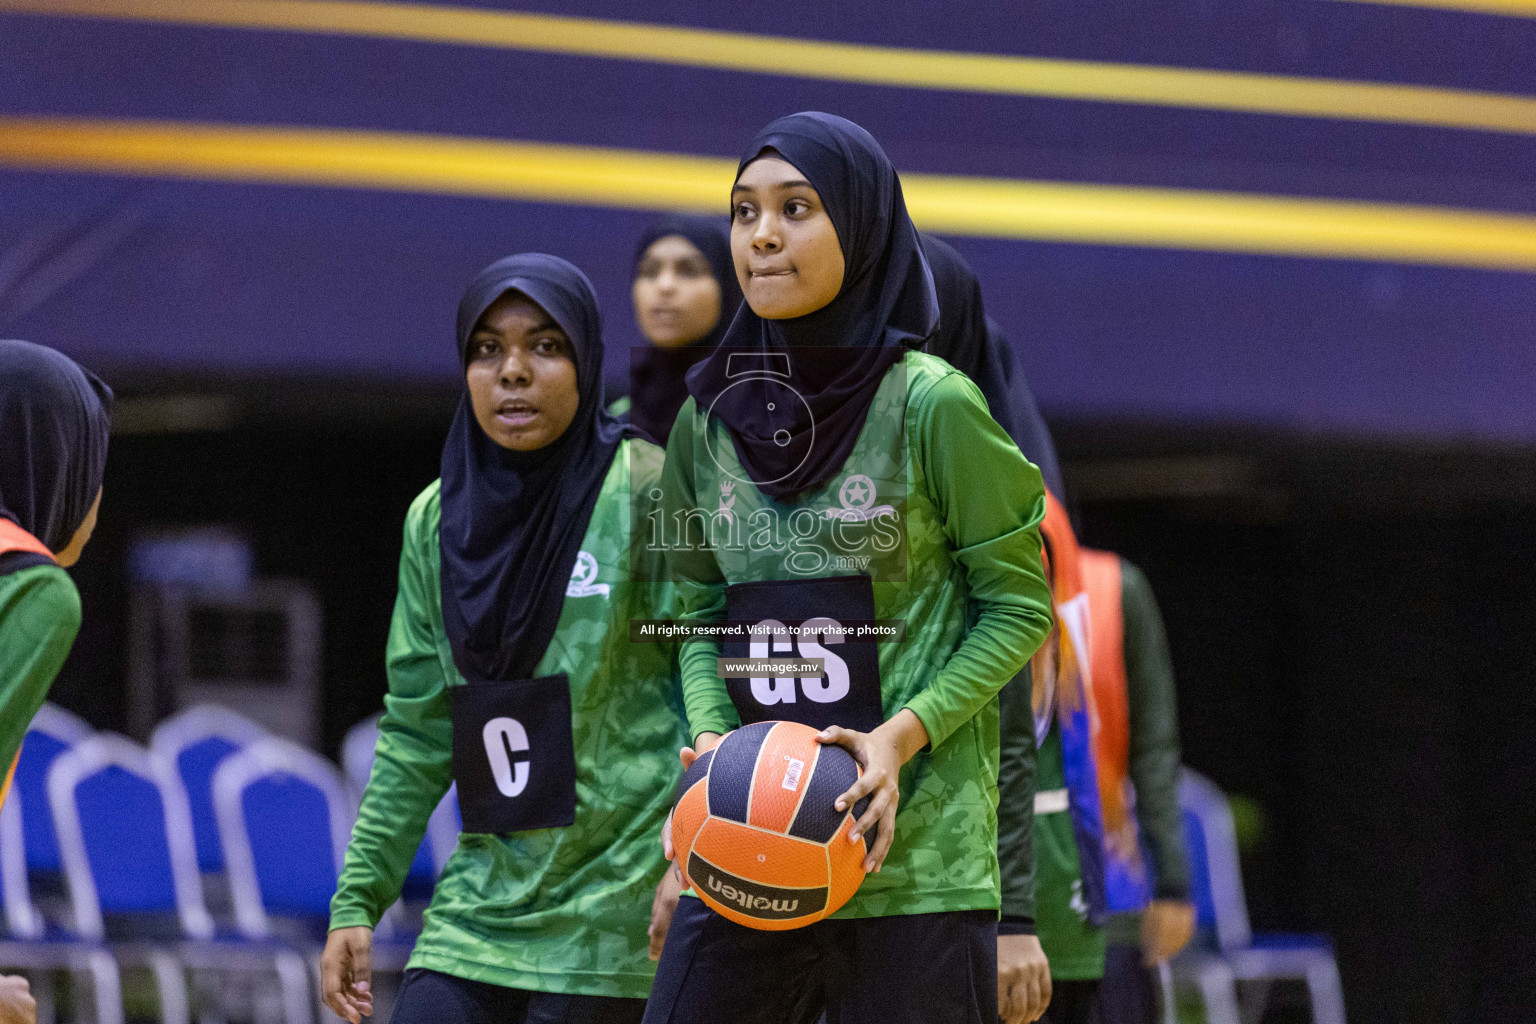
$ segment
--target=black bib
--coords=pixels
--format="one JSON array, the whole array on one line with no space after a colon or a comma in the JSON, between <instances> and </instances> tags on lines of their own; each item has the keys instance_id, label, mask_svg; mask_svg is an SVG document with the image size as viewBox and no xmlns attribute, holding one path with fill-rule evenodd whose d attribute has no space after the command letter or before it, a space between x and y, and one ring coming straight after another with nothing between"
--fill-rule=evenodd
<instances>
[{"instance_id":1,"label":"black bib","mask_svg":"<svg viewBox=\"0 0 1536 1024\"><path fill-rule=\"evenodd\" d=\"M452 717L452 763L465 832L496 834L573 825L575 817L576 775L572 725L572 703L567 675L561 674L528 680L477 682L448 688Z\"/></svg>"},{"instance_id":2,"label":"black bib","mask_svg":"<svg viewBox=\"0 0 1536 1024\"><path fill-rule=\"evenodd\" d=\"M878 649L873 640L849 638L817 629L875 620L872 582L866 575L798 580L754 582L730 585L726 588L726 619L771 631L777 625L800 628L796 633L742 640L730 639L724 645L725 658L824 658L823 675L795 677L726 678L727 689L743 725L768 720L794 721L820 729L835 725L867 733L884 722Z\"/></svg>"}]
</instances>

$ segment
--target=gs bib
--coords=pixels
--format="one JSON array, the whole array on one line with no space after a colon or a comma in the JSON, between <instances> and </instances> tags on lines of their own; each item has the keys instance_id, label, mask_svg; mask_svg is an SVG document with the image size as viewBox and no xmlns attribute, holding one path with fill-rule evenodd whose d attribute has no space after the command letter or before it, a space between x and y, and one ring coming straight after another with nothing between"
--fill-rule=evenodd
<instances>
[{"instance_id":1,"label":"gs bib","mask_svg":"<svg viewBox=\"0 0 1536 1024\"><path fill-rule=\"evenodd\" d=\"M849 638L838 631L847 624L874 621L875 609L871 578L862 575L805 579L749 582L726 586L726 617L732 623L749 623L755 636L750 640L728 640L724 645L725 658L822 658L824 663L821 676L727 678L727 689L743 726L766 720L793 721L821 729L834 725L866 732L884 723L878 648L872 640Z\"/></svg>"}]
</instances>

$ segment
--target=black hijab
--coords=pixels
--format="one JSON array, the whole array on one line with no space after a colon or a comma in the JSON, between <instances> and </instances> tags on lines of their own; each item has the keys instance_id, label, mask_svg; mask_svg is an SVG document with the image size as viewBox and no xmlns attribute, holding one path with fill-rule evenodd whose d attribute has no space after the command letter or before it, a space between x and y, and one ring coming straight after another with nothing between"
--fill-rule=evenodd
<instances>
[{"instance_id":1,"label":"black hijab","mask_svg":"<svg viewBox=\"0 0 1536 1024\"><path fill-rule=\"evenodd\" d=\"M668 349L646 343L632 351L630 390L631 399L630 422L650 439L665 444L676 416L688 395L685 375L692 366L706 357L722 338L742 301L725 227L712 218L676 215L653 221L642 234L632 264L636 271L648 248L659 239L676 235L687 239L704 255L721 290L720 317L709 333L691 344Z\"/></svg>"},{"instance_id":2,"label":"black hijab","mask_svg":"<svg viewBox=\"0 0 1536 1024\"><path fill-rule=\"evenodd\" d=\"M1000 327L985 312L979 282L967 261L948 244L931 235L922 234L922 243L939 297L940 323L926 350L943 359L972 379L983 393L994 419L1002 426L1023 453L1040 470L1047 488L1060 500L1065 500L1055 444L1021 368L1016 364L1012 347Z\"/></svg>"},{"instance_id":3,"label":"black hijab","mask_svg":"<svg viewBox=\"0 0 1536 1024\"><path fill-rule=\"evenodd\" d=\"M469 682L530 678L553 637L571 573L597 498L622 436L622 427L603 407L601 315L591 283L579 269L560 258L536 253L505 257L480 272L470 284L458 308L457 334L461 363L467 365L467 341L483 314L499 297L512 290L536 302L562 329L574 347L580 403L570 427L558 440L538 451L518 452L502 448L485 434L475 418L467 392L461 399L444 448L441 465L441 592L444 623L455 664Z\"/></svg>"},{"instance_id":4,"label":"black hijab","mask_svg":"<svg viewBox=\"0 0 1536 1024\"><path fill-rule=\"evenodd\" d=\"M819 112L793 114L772 122L753 139L738 167L738 173L769 149L802 172L818 193L837 232L845 262L845 278L835 300L802 318L764 321L744 303L715 352L688 373L688 387L701 409L720 418L730 429L738 455L759 488L778 501L821 486L839 472L855 444L876 391L887 370L910 348L921 346L938 323L938 307L930 272L906 209L897 172L877 142L866 131L846 119ZM789 385L805 400L773 415L767 411L771 398L785 387L770 377L740 378L742 366L771 366L789 364ZM733 374L731 355L739 360Z\"/></svg>"},{"instance_id":5,"label":"black hijab","mask_svg":"<svg viewBox=\"0 0 1536 1024\"><path fill-rule=\"evenodd\" d=\"M65 548L84 521L102 485L108 448L112 391L100 379L54 349L22 341L0 340L0 516L20 526L54 553ZM12 562L10 570L22 567Z\"/></svg>"}]
</instances>

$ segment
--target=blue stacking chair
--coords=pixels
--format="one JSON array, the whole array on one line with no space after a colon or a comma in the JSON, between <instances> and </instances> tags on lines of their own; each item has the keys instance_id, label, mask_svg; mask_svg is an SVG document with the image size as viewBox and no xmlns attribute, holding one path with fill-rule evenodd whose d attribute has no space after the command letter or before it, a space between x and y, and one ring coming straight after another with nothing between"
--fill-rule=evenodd
<instances>
[{"instance_id":1,"label":"blue stacking chair","mask_svg":"<svg viewBox=\"0 0 1536 1024\"><path fill-rule=\"evenodd\" d=\"M17 764L13 789L25 809L22 820L27 868L36 876L57 876L62 870L59 848L49 807L47 780L49 770L58 756L95 733L93 728L81 718L51 703L44 703L28 728Z\"/></svg>"},{"instance_id":2,"label":"blue stacking chair","mask_svg":"<svg viewBox=\"0 0 1536 1024\"><path fill-rule=\"evenodd\" d=\"M0 937L0 967L33 973L32 991L37 1003L37 1019L42 1022L53 1021L53 992L51 972L65 970L89 978L96 1018L102 1024L121 1024L123 1017L120 978L115 960L104 950L51 933L46 922L32 901L26 863L20 795L13 791L0 810L0 900L3 904L5 930Z\"/></svg>"},{"instance_id":3,"label":"blue stacking chair","mask_svg":"<svg viewBox=\"0 0 1536 1024\"><path fill-rule=\"evenodd\" d=\"M451 785L448 792L430 817L426 833L408 872L403 889L403 900L425 903L429 901L436 880L456 847L461 826L455 786ZM360 804L370 776L379 734L380 714L375 714L359 722L348 731L342 747L342 765L355 802Z\"/></svg>"},{"instance_id":4,"label":"blue stacking chair","mask_svg":"<svg viewBox=\"0 0 1536 1024\"><path fill-rule=\"evenodd\" d=\"M74 935L108 950L120 965L149 966L156 980L162 1021L186 1024L192 1019L184 968L209 971L276 971L289 1024L313 1024L305 961L293 950L273 944L219 936L204 902L187 797L174 766L124 737L99 733L58 756L48 774L49 798L73 912Z\"/></svg>"},{"instance_id":5,"label":"blue stacking chair","mask_svg":"<svg viewBox=\"0 0 1536 1024\"><path fill-rule=\"evenodd\" d=\"M216 771L213 782L213 799L225 855L237 926L242 934L256 941L280 937L297 945L309 945L310 959L318 975L318 952L328 924L330 903L340 874L355 812L343 775L332 763L299 745L268 736L227 759ZM378 971L402 970L409 953L409 945L395 940L390 916L376 927L371 965Z\"/></svg>"},{"instance_id":6,"label":"blue stacking chair","mask_svg":"<svg viewBox=\"0 0 1536 1024\"><path fill-rule=\"evenodd\" d=\"M47 929L42 916L31 900L25 855L25 845L21 815L21 796L15 793L0 808L0 899L3 903L7 936L15 939L32 940L43 938Z\"/></svg>"},{"instance_id":7,"label":"blue stacking chair","mask_svg":"<svg viewBox=\"0 0 1536 1024\"><path fill-rule=\"evenodd\" d=\"M1294 979L1307 984L1314 1024L1346 1024L1342 988L1331 944L1325 937L1274 933L1254 935L1250 926L1233 821L1228 801L1218 786L1200 774L1185 767L1180 778L1180 803L1183 813L1191 870L1191 891L1197 914L1197 924L1220 964L1211 963L1210 954L1195 949L1186 963L1199 973L1211 1018L1261 1020L1269 982ZM1235 990L1238 982L1251 982L1256 997L1239 1004ZM1219 980L1221 964L1230 975L1230 992L1213 991L1225 983Z\"/></svg>"},{"instance_id":8,"label":"blue stacking chair","mask_svg":"<svg viewBox=\"0 0 1536 1024\"><path fill-rule=\"evenodd\" d=\"M206 875L218 875L224 871L224 859L211 797L213 773L225 758L268 734L264 728L237 712L212 704L200 704L185 710L162 722L152 733L150 748L154 754L175 765L189 799L199 869Z\"/></svg>"}]
</instances>

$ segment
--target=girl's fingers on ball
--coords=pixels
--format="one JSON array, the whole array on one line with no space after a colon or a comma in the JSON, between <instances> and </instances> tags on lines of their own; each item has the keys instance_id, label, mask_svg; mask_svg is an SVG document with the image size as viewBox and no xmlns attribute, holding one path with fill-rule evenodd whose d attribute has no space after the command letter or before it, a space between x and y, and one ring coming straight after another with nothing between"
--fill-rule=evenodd
<instances>
[{"instance_id":1,"label":"girl's fingers on ball","mask_svg":"<svg viewBox=\"0 0 1536 1024\"><path fill-rule=\"evenodd\" d=\"M881 823L890 799L886 791L882 790L873 797L862 816L856 821L854 831L856 835L863 835L868 833L870 829Z\"/></svg>"},{"instance_id":2,"label":"girl's fingers on ball","mask_svg":"<svg viewBox=\"0 0 1536 1024\"><path fill-rule=\"evenodd\" d=\"M870 774L862 776L846 791L835 801L834 806L837 811L844 811L853 806L860 800L873 791L877 784Z\"/></svg>"},{"instance_id":3,"label":"girl's fingers on ball","mask_svg":"<svg viewBox=\"0 0 1536 1024\"><path fill-rule=\"evenodd\" d=\"M882 817L875 847L871 858L874 862L874 870L879 871L892 845L894 836L895 804L893 800Z\"/></svg>"},{"instance_id":4,"label":"girl's fingers on ball","mask_svg":"<svg viewBox=\"0 0 1536 1024\"><path fill-rule=\"evenodd\" d=\"M872 874L885 867L885 855L891 853L891 841L885 836L890 834L888 829L880 829L880 834L874 842L874 848L865 859L865 872Z\"/></svg>"}]
</instances>

